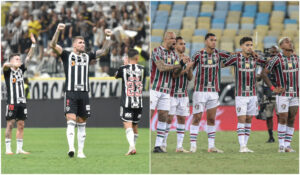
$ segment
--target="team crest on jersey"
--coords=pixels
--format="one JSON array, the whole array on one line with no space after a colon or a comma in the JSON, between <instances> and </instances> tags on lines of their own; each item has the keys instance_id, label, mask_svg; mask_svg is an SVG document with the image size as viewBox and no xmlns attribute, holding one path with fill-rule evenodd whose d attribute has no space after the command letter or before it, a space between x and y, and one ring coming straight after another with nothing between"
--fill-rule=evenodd
<instances>
[{"instance_id":1,"label":"team crest on jersey","mask_svg":"<svg viewBox=\"0 0 300 175\"><path fill-rule=\"evenodd\" d=\"M16 83L16 78L13 78L12 81L14 83Z\"/></svg>"},{"instance_id":2,"label":"team crest on jersey","mask_svg":"<svg viewBox=\"0 0 300 175\"><path fill-rule=\"evenodd\" d=\"M281 107L283 109L287 108L286 107L286 104L282 104Z\"/></svg>"},{"instance_id":3,"label":"team crest on jersey","mask_svg":"<svg viewBox=\"0 0 300 175\"><path fill-rule=\"evenodd\" d=\"M86 110L89 111L90 111L90 105L86 105Z\"/></svg>"},{"instance_id":4,"label":"team crest on jersey","mask_svg":"<svg viewBox=\"0 0 300 175\"><path fill-rule=\"evenodd\" d=\"M195 109L199 109L199 104L196 104L195 107Z\"/></svg>"},{"instance_id":5,"label":"team crest on jersey","mask_svg":"<svg viewBox=\"0 0 300 175\"><path fill-rule=\"evenodd\" d=\"M27 114L27 108L24 109L24 114Z\"/></svg>"},{"instance_id":6,"label":"team crest on jersey","mask_svg":"<svg viewBox=\"0 0 300 175\"><path fill-rule=\"evenodd\" d=\"M66 106L66 110L67 112L70 111L70 106Z\"/></svg>"},{"instance_id":7,"label":"team crest on jersey","mask_svg":"<svg viewBox=\"0 0 300 175\"><path fill-rule=\"evenodd\" d=\"M238 107L237 110L237 112L240 112L241 111L241 107Z\"/></svg>"},{"instance_id":8,"label":"team crest on jersey","mask_svg":"<svg viewBox=\"0 0 300 175\"><path fill-rule=\"evenodd\" d=\"M288 65L289 69L290 68L294 67L292 66L292 62L289 62Z\"/></svg>"},{"instance_id":9,"label":"team crest on jersey","mask_svg":"<svg viewBox=\"0 0 300 175\"><path fill-rule=\"evenodd\" d=\"M208 61L208 64L212 64L212 60L210 58Z\"/></svg>"},{"instance_id":10,"label":"team crest on jersey","mask_svg":"<svg viewBox=\"0 0 300 175\"><path fill-rule=\"evenodd\" d=\"M248 63L246 63L245 66L246 68L250 68L250 64Z\"/></svg>"},{"instance_id":11,"label":"team crest on jersey","mask_svg":"<svg viewBox=\"0 0 300 175\"><path fill-rule=\"evenodd\" d=\"M141 114L140 115L139 113L138 118L141 118Z\"/></svg>"},{"instance_id":12,"label":"team crest on jersey","mask_svg":"<svg viewBox=\"0 0 300 175\"><path fill-rule=\"evenodd\" d=\"M75 61L72 61L71 64L71 66L75 66Z\"/></svg>"},{"instance_id":13,"label":"team crest on jersey","mask_svg":"<svg viewBox=\"0 0 300 175\"><path fill-rule=\"evenodd\" d=\"M12 117L13 113L12 111L9 111L8 114L9 117Z\"/></svg>"}]
</instances>

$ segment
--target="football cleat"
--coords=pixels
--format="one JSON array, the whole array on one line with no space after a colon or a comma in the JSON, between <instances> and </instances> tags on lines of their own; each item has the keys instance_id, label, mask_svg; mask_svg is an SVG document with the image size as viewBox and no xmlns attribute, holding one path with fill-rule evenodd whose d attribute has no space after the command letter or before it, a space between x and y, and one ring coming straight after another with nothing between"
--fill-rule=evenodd
<instances>
[{"instance_id":1,"label":"football cleat","mask_svg":"<svg viewBox=\"0 0 300 175\"><path fill-rule=\"evenodd\" d=\"M272 137L268 139L267 143L271 143L275 142L275 139Z\"/></svg>"},{"instance_id":2,"label":"football cleat","mask_svg":"<svg viewBox=\"0 0 300 175\"><path fill-rule=\"evenodd\" d=\"M217 153L223 153L225 152L215 147L212 148L210 148L209 147L208 152Z\"/></svg>"},{"instance_id":3,"label":"football cleat","mask_svg":"<svg viewBox=\"0 0 300 175\"><path fill-rule=\"evenodd\" d=\"M195 153L197 149L197 147L191 147L190 150L191 153Z\"/></svg>"},{"instance_id":4,"label":"football cleat","mask_svg":"<svg viewBox=\"0 0 300 175\"><path fill-rule=\"evenodd\" d=\"M247 152L252 153L255 151L251 150L247 147L246 148Z\"/></svg>"},{"instance_id":5,"label":"football cleat","mask_svg":"<svg viewBox=\"0 0 300 175\"><path fill-rule=\"evenodd\" d=\"M86 157L83 152L78 152L77 157L78 158L86 158Z\"/></svg>"},{"instance_id":6,"label":"football cleat","mask_svg":"<svg viewBox=\"0 0 300 175\"><path fill-rule=\"evenodd\" d=\"M167 153L167 149L166 146L162 146L160 147L163 151L163 152Z\"/></svg>"},{"instance_id":7,"label":"football cleat","mask_svg":"<svg viewBox=\"0 0 300 175\"><path fill-rule=\"evenodd\" d=\"M132 155L136 154L136 150L135 147L129 148L129 151L125 154L126 156L131 155Z\"/></svg>"},{"instance_id":8,"label":"football cleat","mask_svg":"<svg viewBox=\"0 0 300 175\"><path fill-rule=\"evenodd\" d=\"M154 148L153 153L166 153L160 148L162 147L157 146L155 147Z\"/></svg>"},{"instance_id":9,"label":"football cleat","mask_svg":"<svg viewBox=\"0 0 300 175\"><path fill-rule=\"evenodd\" d=\"M14 153L10 151L5 152L6 155L13 155Z\"/></svg>"},{"instance_id":10,"label":"football cleat","mask_svg":"<svg viewBox=\"0 0 300 175\"><path fill-rule=\"evenodd\" d=\"M285 152L297 152L290 147L290 146L288 146L285 148Z\"/></svg>"},{"instance_id":11,"label":"football cleat","mask_svg":"<svg viewBox=\"0 0 300 175\"><path fill-rule=\"evenodd\" d=\"M247 147L245 146L241 146L239 152L243 153L248 152Z\"/></svg>"},{"instance_id":12,"label":"football cleat","mask_svg":"<svg viewBox=\"0 0 300 175\"><path fill-rule=\"evenodd\" d=\"M285 152L285 150L284 146L280 146L278 152L281 153Z\"/></svg>"},{"instance_id":13,"label":"football cleat","mask_svg":"<svg viewBox=\"0 0 300 175\"><path fill-rule=\"evenodd\" d=\"M18 150L17 149L16 154L26 154L27 155L31 153L29 152L27 152L23 150Z\"/></svg>"},{"instance_id":14,"label":"football cleat","mask_svg":"<svg viewBox=\"0 0 300 175\"><path fill-rule=\"evenodd\" d=\"M178 152L186 153L190 152L186 150L182 147L180 148L176 148L176 151L174 152Z\"/></svg>"},{"instance_id":15,"label":"football cleat","mask_svg":"<svg viewBox=\"0 0 300 175\"><path fill-rule=\"evenodd\" d=\"M75 151L70 151L69 150L68 155L70 158L74 157Z\"/></svg>"}]
</instances>

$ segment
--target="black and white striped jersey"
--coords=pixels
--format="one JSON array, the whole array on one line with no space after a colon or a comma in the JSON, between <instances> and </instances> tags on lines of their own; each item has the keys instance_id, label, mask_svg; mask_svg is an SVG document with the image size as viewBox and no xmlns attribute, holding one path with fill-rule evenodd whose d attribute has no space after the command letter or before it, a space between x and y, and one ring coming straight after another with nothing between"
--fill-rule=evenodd
<instances>
[{"instance_id":1,"label":"black and white striped jersey","mask_svg":"<svg viewBox=\"0 0 300 175\"><path fill-rule=\"evenodd\" d=\"M82 53L78 55L73 52L68 52L70 51L63 50L61 57L63 62L66 80L65 81L65 91L89 91L89 75L88 77L89 71L89 64L92 59L96 59L96 57L94 53Z\"/></svg>"},{"instance_id":2,"label":"black and white striped jersey","mask_svg":"<svg viewBox=\"0 0 300 175\"><path fill-rule=\"evenodd\" d=\"M26 103L26 99L24 89L24 82L23 75L26 70L26 68L24 64L23 64L16 70L14 70L10 68L5 71L3 71L7 89L7 104L13 104Z\"/></svg>"},{"instance_id":3,"label":"black and white striped jersey","mask_svg":"<svg viewBox=\"0 0 300 175\"><path fill-rule=\"evenodd\" d=\"M125 107L126 108L142 108L143 106L142 98L143 84L145 76L145 74L144 67L140 65L136 64L127 64L129 65L124 65L120 67L116 73L116 78L122 78L122 89L121 102L121 106Z\"/></svg>"}]
</instances>

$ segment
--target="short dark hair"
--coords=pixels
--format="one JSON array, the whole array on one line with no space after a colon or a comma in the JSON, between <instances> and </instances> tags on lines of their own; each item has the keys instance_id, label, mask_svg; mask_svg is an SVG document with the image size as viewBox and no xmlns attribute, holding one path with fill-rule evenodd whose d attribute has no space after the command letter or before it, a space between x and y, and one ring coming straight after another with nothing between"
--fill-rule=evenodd
<instances>
[{"instance_id":1,"label":"short dark hair","mask_svg":"<svg viewBox=\"0 0 300 175\"><path fill-rule=\"evenodd\" d=\"M246 42L250 41L253 42L252 38L250 37L244 37L242 38L241 38L240 42L240 46Z\"/></svg>"},{"instance_id":2,"label":"short dark hair","mask_svg":"<svg viewBox=\"0 0 300 175\"><path fill-rule=\"evenodd\" d=\"M139 52L137 50L133 49L129 49L128 51L128 55L129 59L131 58L135 58L133 57L139 54Z\"/></svg>"},{"instance_id":3,"label":"short dark hair","mask_svg":"<svg viewBox=\"0 0 300 175\"><path fill-rule=\"evenodd\" d=\"M205 40L206 40L211 36L217 36L215 34L211 33L207 33L205 36Z\"/></svg>"},{"instance_id":4,"label":"short dark hair","mask_svg":"<svg viewBox=\"0 0 300 175\"><path fill-rule=\"evenodd\" d=\"M180 36L177 36L176 39L176 43L178 40L182 40L184 39Z\"/></svg>"},{"instance_id":5,"label":"short dark hair","mask_svg":"<svg viewBox=\"0 0 300 175\"><path fill-rule=\"evenodd\" d=\"M20 56L20 54L18 53L12 53L9 57L9 61L15 56Z\"/></svg>"},{"instance_id":6,"label":"short dark hair","mask_svg":"<svg viewBox=\"0 0 300 175\"><path fill-rule=\"evenodd\" d=\"M76 36L72 39L72 43L73 43L78 39L84 40L84 37L82 36Z\"/></svg>"}]
</instances>

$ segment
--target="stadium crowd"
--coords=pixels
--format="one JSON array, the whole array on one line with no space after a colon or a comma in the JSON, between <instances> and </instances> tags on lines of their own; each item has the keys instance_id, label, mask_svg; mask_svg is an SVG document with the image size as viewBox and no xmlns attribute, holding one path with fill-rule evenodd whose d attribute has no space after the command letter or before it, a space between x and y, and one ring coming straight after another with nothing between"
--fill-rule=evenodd
<instances>
[{"instance_id":1,"label":"stadium crowd","mask_svg":"<svg viewBox=\"0 0 300 175\"><path fill-rule=\"evenodd\" d=\"M113 76L115 72L123 62L124 57L126 57L129 48L134 48L139 51L140 57L139 64L145 65L147 70L149 55L149 23L148 8L149 4L142 2L77 2L71 1L65 2L61 1L59 2L47 1L41 2L37 1L31 2L7 2L2 5L2 21L1 36L2 40L1 45L2 50L1 59L2 64L6 61L11 53L20 53L23 60L31 46L30 34L33 33L37 40L37 44L32 61L28 69L27 77L64 77L62 62L48 45L51 40L59 23L64 23L66 27L63 33L60 35L58 44L67 49L71 50L72 44L72 38L79 35L84 37L86 45L86 51L95 51L103 46L105 39L104 31L107 27L113 31L113 46L108 55L102 57L90 67L90 76L94 76L98 77L105 76Z\"/></svg>"}]
</instances>

